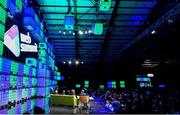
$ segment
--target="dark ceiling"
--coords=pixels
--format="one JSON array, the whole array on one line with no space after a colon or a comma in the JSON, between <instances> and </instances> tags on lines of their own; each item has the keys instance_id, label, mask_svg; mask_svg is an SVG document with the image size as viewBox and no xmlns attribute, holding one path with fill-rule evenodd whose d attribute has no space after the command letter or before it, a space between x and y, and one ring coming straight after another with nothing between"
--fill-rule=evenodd
<instances>
[{"instance_id":1,"label":"dark ceiling","mask_svg":"<svg viewBox=\"0 0 180 115\"><path fill-rule=\"evenodd\" d=\"M176 12L179 8L180 4L178 0L171 0L167 1L161 0L113 0L109 11L103 12L98 10L98 0L36 0L43 15L43 19L47 26L47 32L49 36L49 41L54 45L56 57L56 62L59 64L63 74L69 76L86 76L90 77L99 74L107 76L114 74L122 73L126 77L128 72L132 71L132 75L135 68L140 66L146 59L150 59L152 61L164 63L172 58L165 56L167 55L177 48L179 48L179 46L174 49L170 44L171 48L167 49L167 53L163 50L167 45L170 38L173 43L177 40L176 37L169 38L173 35L175 36L178 32L177 30L179 23L179 13ZM70 10L67 9L71 9L71 13L75 16L75 31L69 31L65 30L64 23L65 14L66 16ZM91 30L92 23L96 22L101 22L104 26L104 30L102 35L95 35L92 33L89 34L88 31ZM63 61L67 62L70 60L73 62L77 60L85 63L82 65L77 66L73 63L70 67L67 63L63 65ZM80 30L85 33L82 35L78 34ZM150 34L154 29L156 34ZM173 10L174 14L170 13L171 9ZM174 58L179 58L177 57L171 56Z\"/></svg>"}]
</instances>

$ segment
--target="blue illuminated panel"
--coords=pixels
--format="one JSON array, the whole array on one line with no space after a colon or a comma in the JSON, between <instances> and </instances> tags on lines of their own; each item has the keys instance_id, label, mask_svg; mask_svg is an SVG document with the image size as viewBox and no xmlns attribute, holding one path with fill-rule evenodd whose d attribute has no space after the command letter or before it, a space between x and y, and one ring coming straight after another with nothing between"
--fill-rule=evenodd
<instances>
[{"instance_id":1,"label":"blue illuminated panel","mask_svg":"<svg viewBox=\"0 0 180 115\"><path fill-rule=\"evenodd\" d=\"M143 77L139 77L141 78L136 78L136 81L151 81L151 79L149 78Z\"/></svg>"}]
</instances>

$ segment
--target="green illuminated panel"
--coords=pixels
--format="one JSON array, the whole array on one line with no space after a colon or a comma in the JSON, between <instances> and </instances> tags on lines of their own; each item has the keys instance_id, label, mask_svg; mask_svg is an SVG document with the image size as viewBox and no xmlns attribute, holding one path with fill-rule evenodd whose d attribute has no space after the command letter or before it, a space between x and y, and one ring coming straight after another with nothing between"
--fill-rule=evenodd
<instances>
[{"instance_id":1,"label":"green illuminated panel","mask_svg":"<svg viewBox=\"0 0 180 115\"><path fill-rule=\"evenodd\" d=\"M3 54L3 52L4 46L2 41L0 41L0 56L4 55Z\"/></svg>"},{"instance_id":2,"label":"green illuminated panel","mask_svg":"<svg viewBox=\"0 0 180 115\"><path fill-rule=\"evenodd\" d=\"M22 103L21 109L21 113L25 113L26 111L27 105L26 107L27 104L25 102L23 105Z\"/></svg>"},{"instance_id":3,"label":"green illuminated panel","mask_svg":"<svg viewBox=\"0 0 180 115\"><path fill-rule=\"evenodd\" d=\"M153 7L156 3L156 1L121 1L119 5L119 7L138 7L136 8L141 7L143 7L141 6L148 8L149 8Z\"/></svg>"},{"instance_id":4,"label":"green illuminated panel","mask_svg":"<svg viewBox=\"0 0 180 115\"><path fill-rule=\"evenodd\" d=\"M100 85L99 87L100 89L104 89L106 87L104 85Z\"/></svg>"},{"instance_id":5,"label":"green illuminated panel","mask_svg":"<svg viewBox=\"0 0 180 115\"><path fill-rule=\"evenodd\" d=\"M7 5L7 1L9 0L0 0L0 3L5 9Z\"/></svg>"},{"instance_id":6,"label":"green illuminated panel","mask_svg":"<svg viewBox=\"0 0 180 115\"><path fill-rule=\"evenodd\" d=\"M39 49L38 56L41 57L46 57L47 54L45 50L41 49L40 51Z\"/></svg>"},{"instance_id":7,"label":"green illuminated panel","mask_svg":"<svg viewBox=\"0 0 180 115\"><path fill-rule=\"evenodd\" d=\"M61 77L59 76L57 76L57 80L61 80Z\"/></svg>"},{"instance_id":8,"label":"green illuminated panel","mask_svg":"<svg viewBox=\"0 0 180 115\"><path fill-rule=\"evenodd\" d=\"M38 60L41 61L42 64L46 64L46 58L44 57L39 57Z\"/></svg>"},{"instance_id":9,"label":"green illuminated panel","mask_svg":"<svg viewBox=\"0 0 180 115\"><path fill-rule=\"evenodd\" d=\"M9 90L9 101L13 101L16 100L16 90Z\"/></svg>"},{"instance_id":10,"label":"green illuminated panel","mask_svg":"<svg viewBox=\"0 0 180 115\"><path fill-rule=\"evenodd\" d=\"M125 85L120 85L120 88L125 88Z\"/></svg>"},{"instance_id":11,"label":"green illuminated panel","mask_svg":"<svg viewBox=\"0 0 180 115\"><path fill-rule=\"evenodd\" d=\"M11 74L10 79L10 83L12 88L15 88L17 85L17 76L12 76Z\"/></svg>"},{"instance_id":12,"label":"green illuminated panel","mask_svg":"<svg viewBox=\"0 0 180 115\"><path fill-rule=\"evenodd\" d=\"M33 95L31 96L35 96L36 92L36 88L32 88L31 94Z\"/></svg>"},{"instance_id":13,"label":"green illuminated panel","mask_svg":"<svg viewBox=\"0 0 180 115\"><path fill-rule=\"evenodd\" d=\"M34 68L32 68L32 76L34 76L35 78L36 74L36 69Z\"/></svg>"},{"instance_id":14,"label":"green illuminated panel","mask_svg":"<svg viewBox=\"0 0 180 115\"><path fill-rule=\"evenodd\" d=\"M25 63L25 65L33 67L36 67L37 65L37 60L34 58L26 58Z\"/></svg>"},{"instance_id":15,"label":"green illuminated panel","mask_svg":"<svg viewBox=\"0 0 180 115\"><path fill-rule=\"evenodd\" d=\"M75 86L76 88L80 88L82 86L80 84L76 84Z\"/></svg>"},{"instance_id":16,"label":"green illuminated panel","mask_svg":"<svg viewBox=\"0 0 180 115\"><path fill-rule=\"evenodd\" d=\"M125 83L125 81L120 81L120 85L124 85Z\"/></svg>"},{"instance_id":17,"label":"green illuminated panel","mask_svg":"<svg viewBox=\"0 0 180 115\"><path fill-rule=\"evenodd\" d=\"M61 2L58 1L60 0L38 0L41 5L53 5L57 6L55 5L60 6L68 6L68 2L65 0L61 0Z\"/></svg>"},{"instance_id":18,"label":"green illuminated panel","mask_svg":"<svg viewBox=\"0 0 180 115\"><path fill-rule=\"evenodd\" d=\"M100 0L100 2L99 7L100 5L99 10L102 11L108 11L110 8L111 4L111 0Z\"/></svg>"},{"instance_id":19,"label":"green illuminated panel","mask_svg":"<svg viewBox=\"0 0 180 115\"><path fill-rule=\"evenodd\" d=\"M42 22L41 23L41 27L40 27L42 31L44 30L44 26Z\"/></svg>"},{"instance_id":20,"label":"green illuminated panel","mask_svg":"<svg viewBox=\"0 0 180 115\"><path fill-rule=\"evenodd\" d=\"M77 7L78 6L93 6L92 2L89 0L83 0L83 3L82 0L76 0ZM71 1L71 5L74 5L74 3L75 2Z\"/></svg>"},{"instance_id":21,"label":"green illuminated panel","mask_svg":"<svg viewBox=\"0 0 180 115\"><path fill-rule=\"evenodd\" d=\"M44 17L50 19L54 19L55 18L60 19L64 19L65 15L66 14L45 14ZM54 28L54 27L53 26L53 28Z\"/></svg>"},{"instance_id":22,"label":"green illuminated panel","mask_svg":"<svg viewBox=\"0 0 180 115\"><path fill-rule=\"evenodd\" d=\"M101 35L103 32L103 24L101 23L95 23L94 25L93 23L92 30L93 28L93 33L96 35Z\"/></svg>"},{"instance_id":23,"label":"green illuminated panel","mask_svg":"<svg viewBox=\"0 0 180 115\"><path fill-rule=\"evenodd\" d=\"M0 5L0 21L5 24L6 20L6 13L7 13L5 9L3 9Z\"/></svg>"},{"instance_id":24,"label":"green illuminated panel","mask_svg":"<svg viewBox=\"0 0 180 115\"><path fill-rule=\"evenodd\" d=\"M47 23L50 24L64 24L64 20L48 20Z\"/></svg>"},{"instance_id":25,"label":"green illuminated panel","mask_svg":"<svg viewBox=\"0 0 180 115\"><path fill-rule=\"evenodd\" d=\"M89 81L84 81L84 84L89 84Z\"/></svg>"},{"instance_id":26,"label":"green illuminated panel","mask_svg":"<svg viewBox=\"0 0 180 115\"><path fill-rule=\"evenodd\" d=\"M27 97L27 93L28 93L27 89L22 89L22 98L26 98Z\"/></svg>"},{"instance_id":27,"label":"green illuminated panel","mask_svg":"<svg viewBox=\"0 0 180 115\"><path fill-rule=\"evenodd\" d=\"M57 72L57 76L61 76L61 73L59 72Z\"/></svg>"},{"instance_id":28,"label":"green illuminated panel","mask_svg":"<svg viewBox=\"0 0 180 115\"><path fill-rule=\"evenodd\" d=\"M22 72L26 75L30 74L29 73L29 67L25 65L24 66L24 72Z\"/></svg>"},{"instance_id":29,"label":"green illuminated panel","mask_svg":"<svg viewBox=\"0 0 180 115\"><path fill-rule=\"evenodd\" d=\"M89 88L89 84L85 84L84 86L85 88Z\"/></svg>"},{"instance_id":30,"label":"green illuminated panel","mask_svg":"<svg viewBox=\"0 0 180 115\"><path fill-rule=\"evenodd\" d=\"M4 41L4 38L5 26L0 23L0 41Z\"/></svg>"},{"instance_id":31,"label":"green illuminated panel","mask_svg":"<svg viewBox=\"0 0 180 115\"><path fill-rule=\"evenodd\" d=\"M112 88L116 89L116 85L113 85Z\"/></svg>"},{"instance_id":32,"label":"green illuminated panel","mask_svg":"<svg viewBox=\"0 0 180 115\"><path fill-rule=\"evenodd\" d=\"M116 85L116 81L112 81L112 85Z\"/></svg>"},{"instance_id":33,"label":"green illuminated panel","mask_svg":"<svg viewBox=\"0 0 180 115\"><path fill-rule=\"evenodd\" d=\"M23 85L26 86L28 85L28 77L23 77Z\"/></svg>"},{"instance_id":34,"label":"green illuminated panel","mask_svg":"<svg viewBox=\"0 0 180 115\"><path fill-rule=\"evenodd\" d=\"M35 106L36 102L34 98L31 102L31 110L33 110Z\"/></svg>"},{"instance_id":35,"label":"green illuminated panel","mask_svg":"<svg viewBox=\"0 0 180 115\"><path fill-rule=\"evenodd\" d=\"M47 47L46 43L39 43L39 49L47 49Z\"/></svg>"},{"instance_id":36,"label":"green illuminated panel","mask_svg":"<svg viewBox=\"0 0 180 115\"><path fill-rule=\"evenodd\" d=\"M32 78L32 84L34 87L37 83L37 78Z\"/></svg>"},{"instance_id":37,"label":"green illuminated panel","mask_svg":"<svg viewBox=\"0 0 180 115\"><path fill-rule=\"evenodd\" d=\"M39 18L36 14L35 16L35 22L38 23L39 22Z\"/></svg>"},{"instance_id":38,"label":"green illuminated panel","mask_svg":"<svg viewBox=\"0 0 180 115\"><path fill-rule=\"evenodd\" d=\"M22 9L22 0L16 0L16 4L17 8L20 10L21 13Z\"/></svg>"},{"instance_id":39,"label":"green illuminated panel","mask_svg":"<svg viewBox=\"0 0 180 115\"><path fill-rule=\"evenodd\" d=\"M12 60L11 65L11 71L13 74L17 74L18 70L18 63L17 62L13 62Z\"/></svg>"},{"instance_id":40,"label":"green illuminated panel","mask_svg":"<svg viewBox=\"0 0 180 115\"><path fill-rule=\"evenodd\" d=\"M12 108L8 109L8 114L17 114L15 112L15 108L14 107L10 107Z\"/></svg>"}]
</instances>

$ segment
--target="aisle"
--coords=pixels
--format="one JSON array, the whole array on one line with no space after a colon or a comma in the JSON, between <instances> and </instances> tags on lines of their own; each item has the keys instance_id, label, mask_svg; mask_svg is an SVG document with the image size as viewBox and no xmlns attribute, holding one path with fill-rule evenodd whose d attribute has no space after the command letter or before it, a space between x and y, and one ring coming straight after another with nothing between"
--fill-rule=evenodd
<instances>
[{"instance_id":1,"label":"aisle","mask_svg":"<svg viewBox=\"0 0 180 115\"><path fill-rule=\"evenodd\" d=\"M89 112L91 114L109 114L114 113L112 111L108 110L105 106L105 105L102 99L98 97L96 97L95 100L90 102L91 108Z\"/></svg>"}]
</instances>

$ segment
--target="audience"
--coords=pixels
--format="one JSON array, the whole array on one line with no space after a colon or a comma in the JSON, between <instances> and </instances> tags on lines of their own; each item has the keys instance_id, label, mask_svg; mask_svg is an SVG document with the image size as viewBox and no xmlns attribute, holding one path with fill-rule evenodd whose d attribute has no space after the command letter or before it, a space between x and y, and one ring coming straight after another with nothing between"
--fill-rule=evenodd
<instances>
[{"instance_id":1,"label":"audience","mask_svg":"<svg viewBox=\"0 0 180 115\"><path fill-rule=\"evenodd\" d=\"M174 89L175 90L163 89L159 89L151 88L149 89L145 88L142 88L138 89L124 89L119 90L115 89L103 90L96 89L98 90L88 89L86 91L83 89L78 93L76 93L75 89L67 90L62 90L62 94L65 95L75 95L84 96L88 95L91 97L99 97L103 99L105 104L104 104L107 108L116 113L137 113L135 114L142 113L149 113L154 114L152 113L161 114L179 114L180 110L180 93L178 90ZM78 88L77 91L79 91Z\"/></svg>"},{"instance_id":2,"label":"audience","mask_svg":"<svg viewBox=\"0 0 180 115\"><path fill-rule=\"evenodd\" d=\"M159 91L147 89L142 89L128 90L120 91L113 89L105 91L101 91L101 93L97 92L96 94L100 94L102 95L97 95L104 99L105 103L105 106L116 113L156 113L160 114L165 113L178 113L180 110L180 93L177 91L172 92L168 91ZM113 110L112 108L113 106Z\"/></svg>"}]
</instances>

